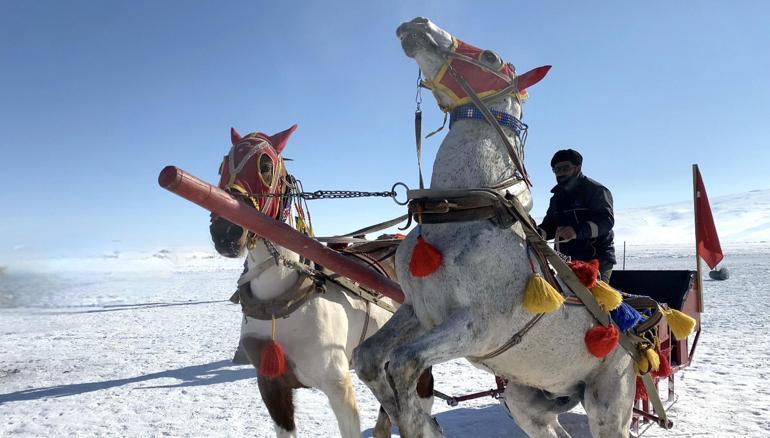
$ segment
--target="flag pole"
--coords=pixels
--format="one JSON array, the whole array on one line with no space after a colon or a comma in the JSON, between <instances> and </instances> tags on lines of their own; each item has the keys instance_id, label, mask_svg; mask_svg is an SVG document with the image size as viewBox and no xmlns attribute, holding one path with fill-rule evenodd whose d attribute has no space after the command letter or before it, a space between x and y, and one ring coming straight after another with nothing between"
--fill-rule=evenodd
<instances>
[{"instance_id":1,"label":"flag pole","mask_svg":"<svg viewBox=\"0 0 770 438\"><path fill-rule=\"evenodd\" d=\"M693 195L694 217L695 250L696 264L696 286L698 293L698 312L704 312L704 303L702 283L702 275L701 260L698 249L698 240L697 236L698 230L698 213L697 203L700 195L697 188L698 164L692 164L693 186Z\"/></svg>"}]
</instances>

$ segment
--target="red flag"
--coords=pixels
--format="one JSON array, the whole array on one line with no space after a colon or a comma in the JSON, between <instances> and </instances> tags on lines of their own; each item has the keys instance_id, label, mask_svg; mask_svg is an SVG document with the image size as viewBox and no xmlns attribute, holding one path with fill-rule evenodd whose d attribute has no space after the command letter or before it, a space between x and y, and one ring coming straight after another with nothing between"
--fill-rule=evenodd
<instances>
[{"instance_id":1,"label":"red flag","mask_svg":"<svg viewBox=\"0 0 770 438\"><path fill-rule=\"evenodd\" d=\"M698 167L694 164L693 168L695 181L695 205L697 254L702 258L711 269L714 269L719 262L723 259L723 255L707 195Z\"/></svg>"}]
</instances>

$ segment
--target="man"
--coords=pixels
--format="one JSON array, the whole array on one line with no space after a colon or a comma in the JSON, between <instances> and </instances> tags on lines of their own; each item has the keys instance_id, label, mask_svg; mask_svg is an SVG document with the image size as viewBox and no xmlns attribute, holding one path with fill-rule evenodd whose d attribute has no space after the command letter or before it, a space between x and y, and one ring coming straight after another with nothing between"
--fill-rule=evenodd
<instances>
[{"instance_id":1,"label":"man","mask_svg":"<svg viewBox=\"0 0 770 438\"><path fill-rule=\"evenodd\" d=\"M582 175L582 155L573 149L557 150L551 161L551 166L556 178L557 184L551 191L553 193L547 213L539 227L543 230L547 239L557 239L559 251L575 260L589 261L598 258L600 276L603 281L608 282L614 265L616 263L612 229L614 224L613 201L610 191L599 182Z\"/></svg>"}]
</instances>

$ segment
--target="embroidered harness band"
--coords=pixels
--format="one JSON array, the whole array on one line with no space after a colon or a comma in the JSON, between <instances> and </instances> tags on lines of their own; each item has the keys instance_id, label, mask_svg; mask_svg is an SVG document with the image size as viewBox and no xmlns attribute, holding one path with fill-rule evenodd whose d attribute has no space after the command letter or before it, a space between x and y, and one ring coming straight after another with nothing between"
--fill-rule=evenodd
<instances>
[{"instance_id":1,"label":"embroidered harness band","mask_svg":"<svg viewBox=\"0 0 770 438\"><path fill-rule=\"evenodd\" d=\"M511 114L502 111L490 110L491 113L500 126L510 128L518 137L522 137L529 127ZM461 120L486 120L482 111L472 104L466 104L458 107L451 112L450 123L449 125L450 129L455 122Z\"/></svg>"}]
</instances>

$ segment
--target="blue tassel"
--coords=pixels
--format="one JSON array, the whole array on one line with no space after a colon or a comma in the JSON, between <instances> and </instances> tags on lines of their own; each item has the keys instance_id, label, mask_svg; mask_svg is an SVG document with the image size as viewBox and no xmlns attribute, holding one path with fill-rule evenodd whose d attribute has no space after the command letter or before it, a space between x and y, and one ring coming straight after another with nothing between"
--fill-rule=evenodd
<instances>
[{"instance_id":1,"label":"blue tassel","mask_svg":"<svg viewBox=\"0 0 770 438\"><path fill-rule=\"evenodd\" d=\"M642 318L641 314L629 305L623 302L620 306L610 312L612 319L617 325L621 332L625 332L638 324Z\"/></svg>"}]
</instances>

